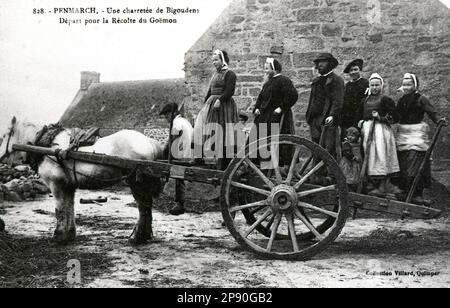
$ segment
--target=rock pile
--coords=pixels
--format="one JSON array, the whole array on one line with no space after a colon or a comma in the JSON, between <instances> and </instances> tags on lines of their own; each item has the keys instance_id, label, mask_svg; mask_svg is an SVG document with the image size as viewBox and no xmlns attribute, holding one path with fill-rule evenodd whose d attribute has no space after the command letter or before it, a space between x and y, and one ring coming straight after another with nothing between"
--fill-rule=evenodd
<instances>
[{"instance_id":1,"label":"rock pile","mask_svg":"<svg viewBox=\"0 0 450 308\"><path fill-rule=\"evenodd\" d=\"M0 184L8 183L9 182L14 179L18 179L22 177L29 177L35 174L33 170L32 171L28 165L24 165L13 167L9 167L8 165L4 164L0 164Z\"/></svg>"},{"instance_id":2,"label":"rock pile","mask_svg":"<svg viewBox=\"0 0 450 308\"><path fill-rule=\"evenodd\" d=\"M29 201L33 200L40 195L44 195L49 193L49 189L40 177L32 171L29 166L25 165L19 166L12 168L6 165L0 165L0 203L4 201L20 202L25 200Z\"/></svg>"}]
</instances>

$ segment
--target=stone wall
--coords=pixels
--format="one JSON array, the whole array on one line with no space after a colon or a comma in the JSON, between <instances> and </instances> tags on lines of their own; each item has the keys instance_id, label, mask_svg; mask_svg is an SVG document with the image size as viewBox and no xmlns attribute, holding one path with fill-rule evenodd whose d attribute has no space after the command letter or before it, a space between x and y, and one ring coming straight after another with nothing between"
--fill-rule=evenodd
<instances>
[{"instance_id":1,"label":"stone wall","mask_svg":"<svg viewBox=\"0 0 450 308\"><path fill-rule=\"evenodd\" d=\"M367 77L373 72L379 72L386 80L386 93L397 100L399 96L396 90L401 84L402 75L406 72L415 72L421 81L421 91L430 98L439 111L450 119L449 103L450 99L450 10L437 0L420 1L404 0L270 0L235 0L209 29L186 54L185 59L186 80L190 93L186 103L191 117L194 117L201 107L212 74L211 51L217 48L229 51L231 60L230 67L239 75L235 98L240 109L245 109L254 103L262 85L263 65L267 56L274 56L280 60L284 68L284 74L292 78L300 94L298 103L294 107L297 131L300 135L308 135L308 130L304 118L308 100L310 83L315 74L312 61L320 52L331 52L341 61L336 73L341 74L346 63L357 57L363 58L366 62L363 74ZM437 150L436 160L440 163L450 163L450 129L443 131Z\"/></svg>"}]
</instances>

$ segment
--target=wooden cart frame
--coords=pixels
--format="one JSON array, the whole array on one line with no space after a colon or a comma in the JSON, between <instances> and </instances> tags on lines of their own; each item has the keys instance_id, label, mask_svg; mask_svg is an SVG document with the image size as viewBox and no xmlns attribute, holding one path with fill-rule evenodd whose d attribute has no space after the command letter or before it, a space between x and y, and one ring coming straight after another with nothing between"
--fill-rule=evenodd
<instances>
[{"instance_id":1,"label":"wooden cart frame","mask_svg":"<svg viewBox=\"0 0 450 308\"><path fill-rule=\"evenodd\" d=\"M298 136L288 135L279 135L261 140L249 145L232 160L226 171L221 171L190 166L174 161L170 162L123 159L125 158L93 153L58 150L27 145L12 145L15 151L33 152L51 156L61 159L70 159L119 168L126 170L138 169L142 172L154 177L170 178L221 186L220 206L224 221L231 234L242 247L263 257L274 259L283 259L304 260L309 259L327 248L340 234L350 213L349 207L392 214L404 218L417 218L424 219L437 218L442 212L438 210L405 202L369 196L348 191L345 178L336 161L327 151L317 144ZM293 155L291 163L283 169L277 167L263 171L259 164L255 162L253 151L258 151L268 143L272 149L282 146L291 148ZM326 169L334 184L326 186L310 185L309 180L314 175ZM277 155L271 155L272 166L278 166Z\"/></svg>"}]
</instances>

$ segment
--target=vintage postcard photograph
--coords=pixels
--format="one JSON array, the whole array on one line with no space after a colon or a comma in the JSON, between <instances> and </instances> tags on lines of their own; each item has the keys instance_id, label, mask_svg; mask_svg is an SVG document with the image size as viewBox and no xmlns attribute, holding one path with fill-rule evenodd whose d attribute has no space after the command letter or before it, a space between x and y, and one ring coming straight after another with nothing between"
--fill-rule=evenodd
<instances>
[{"instance_id":1,"label":"vintage postcard photograph","mask_svg":"<svg viewBox=\"0 0 450 308\"><path fill-rule=\"evenodd\" d=\"M206 305L229 303L281 303L281 293L300 288L449 288L450 274L450 0L177 0L0 0L0 288L138 288L165 289L168 302Z\"/></svg>"}]
</instances>

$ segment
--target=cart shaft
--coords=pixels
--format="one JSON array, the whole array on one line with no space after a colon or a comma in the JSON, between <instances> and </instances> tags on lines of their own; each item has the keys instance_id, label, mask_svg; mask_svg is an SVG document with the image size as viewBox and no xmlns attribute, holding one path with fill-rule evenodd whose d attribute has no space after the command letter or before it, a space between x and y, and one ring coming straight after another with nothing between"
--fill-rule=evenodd
<instances>
[{"instance_id":1,"label":"cart shaft","mask_svg":"<svg viewBox=\"0 0 450 308\"><path fill-rule=\"evenodd\" d=\"M400 216L404 218L430 219L439 217L441 215L442 211L436 209L395 200L381 198L355 193L350 192L349 197L351 201L350 206L353 206L354 208L366 210L386 213Z\"/></svg>"},{"instance_id":2,"label":"cart shaft","mask_svg":"<svg viewBox=\"0 0 450 308\"><path fill-rule=\"evenodd\" d=\"M375 197L351 192L349 192L349 206L355 209L386 213L404 218L427 219L438 218L442 213L442 211L424 206L416 205L400 201ZM333 192L324 192L314 197L315 200L308 200L312 203L319 204L326 204L333 200ZM310 190L321 186L306 184L301 187L306 190Z\"/></svg>"},{"instance_id":3,"label":"cart shaft","mask_svg":"<svg viewBox=\"0 0 450 308\"><path fill-rule=\"evenodd\" d=\"M158 177L166 177L216 185L220 185L224 173L223 171L206 169L171 164L163 162L144 160L130 159L114 156L102 154L77 151L68 151L28 145L14 144L12 150L36 153L46 155L53 156L63 160L70 159L83 162L101 165L114 167L127 170L137 169L151 176Z\"/></svg>"}]
</instances>

